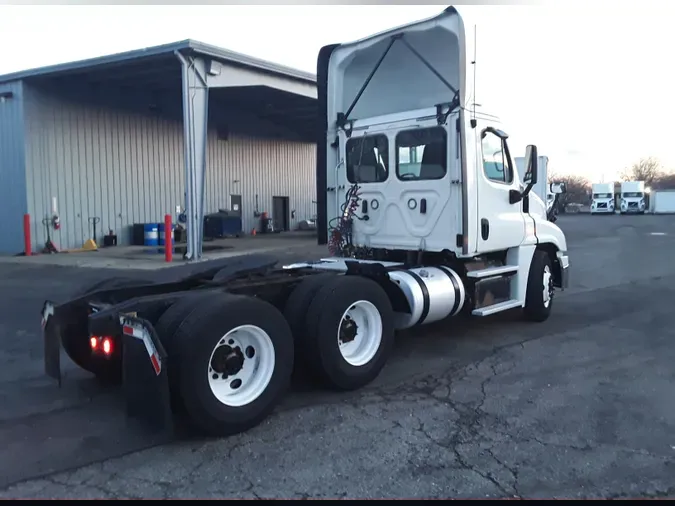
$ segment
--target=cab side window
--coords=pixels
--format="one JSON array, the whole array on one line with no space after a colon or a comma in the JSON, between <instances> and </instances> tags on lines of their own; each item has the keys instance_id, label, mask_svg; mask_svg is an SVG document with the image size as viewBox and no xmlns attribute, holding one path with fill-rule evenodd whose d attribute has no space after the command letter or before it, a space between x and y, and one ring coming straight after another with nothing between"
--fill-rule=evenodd
<instances>
[{"instance_id":1,"label":"cab side window","mask_svg":"<svg viewBox=\"0 0 675 506\"><path fill-rule=\"evenodd\" d=\"M434 127L409 130L399 132L396 137L397 175L400 181L438 180L443 179L447 173L447 135L444 127Z\"/></svg>"},{"instance_id":2,"label":"cab side window","mask_svg":"<svg viewBox=\"0 0 675 506\"><path fill-rule=\"evenodd\" d=\"M500 183L511 183L513 180L513 175L503 140L492 132L487 131L482 133L482 137L481 144L482 150L483 168L486 176L489 180Z\"/></svg>"},{"instance_id":3,"label":"cab side window","mask_svg":"<svg viewBox=\"0 0 675 506\"><path fill-rule=\"evenodd\" d=\"M378 134L359 137L353 137L348 140L346 146L346 169L348 181L353 184L356 183L377 183L386 181L388 177L389 166L388 139L385 135Z\"/></svg>"}]
</instances>

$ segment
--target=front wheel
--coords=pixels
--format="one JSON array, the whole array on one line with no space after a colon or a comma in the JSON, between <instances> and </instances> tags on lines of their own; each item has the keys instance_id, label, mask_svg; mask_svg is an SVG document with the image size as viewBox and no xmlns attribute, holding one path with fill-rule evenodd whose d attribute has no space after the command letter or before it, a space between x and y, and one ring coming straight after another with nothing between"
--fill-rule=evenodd
<instances>
[{"instance_id":1,"label":"front wheel","mask_svg":"<svg viewBox=\"0 0 675 506\"><path fill-rule=\"evenodd\" d=\"M548 319L552 309L554 290L554 281L552 271L552 264L549 255L543 251L535 251L531 264L529 272L526 293L526 299L524 309L524 315L527 320L537 322L542 322Z\"/></svg>"}]
</instances>

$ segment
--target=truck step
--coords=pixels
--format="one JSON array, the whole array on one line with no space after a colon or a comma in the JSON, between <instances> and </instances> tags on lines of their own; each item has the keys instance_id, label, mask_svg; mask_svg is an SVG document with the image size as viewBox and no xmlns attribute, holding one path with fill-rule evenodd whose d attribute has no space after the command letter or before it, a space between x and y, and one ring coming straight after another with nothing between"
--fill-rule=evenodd
<instances>
[{"instance_id":1,"label":"truck step","mask_svg":"<svg viewBox=\"0 0 675 506\"><path fill-rule=\"evenodd\" d=\"M492 305L477 309L472 310L472 314L476 316L487 316L518 307L522 307L522 303L518 300L512 299Z\"/></svg>"},{"instance_id":2,"label":"truck step","mask_svg":"<svg viewBox=\"0 0 675 506\"><path fill-rule=\"evenodd\" d=\"M482 269L468 272L466 277L473 278L485 278L489 277L515 273L519 270L517 266L509 265L499 266Z\"/></svg>"}]
</instances>

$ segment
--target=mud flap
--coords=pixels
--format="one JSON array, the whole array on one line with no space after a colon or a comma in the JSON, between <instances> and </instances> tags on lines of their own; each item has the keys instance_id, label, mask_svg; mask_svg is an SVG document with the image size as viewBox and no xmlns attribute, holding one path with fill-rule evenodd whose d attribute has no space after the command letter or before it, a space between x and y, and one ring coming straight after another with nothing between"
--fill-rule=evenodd
<instances>
[{"instance_id":1,"label":"mud flap","mask_svg":"<svg viewBox=\"0 0 675 506\"><path fill-rule=\"evenodd\" d=\"M45 373L50 377L57 380L60 388L62 381L60 362L61 350L61 341L58 321L55 317L55 305L47 300L43 305L41 323L43 334L44 359Z\"/></svg>"},{"instance_id":2,"label":"mud flap","mask_svg":"<svg viewBox=\"0 0 675 506\"><path fill-rule=\"evenodd\" d=\"M169 388L167 355L151 324L140 318L128 316L120 316L120 322L122 330L123 348L122 352L123 382L127 413L129 417L136 419L153 431L166 434L172 434L174 430Z\"/></svg>"}]
</instances>

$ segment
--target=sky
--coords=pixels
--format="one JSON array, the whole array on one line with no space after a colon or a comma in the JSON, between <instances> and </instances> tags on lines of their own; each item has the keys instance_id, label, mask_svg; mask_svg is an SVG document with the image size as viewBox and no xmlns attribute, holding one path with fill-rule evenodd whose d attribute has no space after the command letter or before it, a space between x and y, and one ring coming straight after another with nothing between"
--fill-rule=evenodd
<instances>
[{"instance_id":1,"label":"sky","mask_svg":"<svg viewBox=\"0 0 675 506\"><path fill-rule=\"evenodd\" d=\"M667 110L675 111L675 76L670 54L675 46L671 15L675 8L660 2L622 2L568 0L538 5L500 5L460 6L477 24L477 100L485 111L500 115L509 134L512 156L523 156L526 144L536 144L540 155L548 155L550 171L583 175L594 181L615 179L623 168L649 155L660 159L666 169L675 169L675 153L670 149L673 134ZM117 5L0 5L0 74L135 49L190 38L314 73L319 49L326 44L351 41L396 26L440 13L444 5Z\"/></svg>"}]
</instances>

